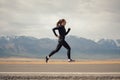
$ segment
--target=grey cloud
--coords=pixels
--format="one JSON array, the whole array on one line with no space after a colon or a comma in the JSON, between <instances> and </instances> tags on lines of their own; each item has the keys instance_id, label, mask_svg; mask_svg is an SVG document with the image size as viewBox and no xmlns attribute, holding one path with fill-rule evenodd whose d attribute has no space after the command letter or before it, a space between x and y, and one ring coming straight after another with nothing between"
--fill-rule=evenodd
<instances>
[{"instance_id":1,"label":"grey cloud","mask_svg":"<svg viewBox=\"0 0 120 80\"><path fill-rule=\"evenodd\" d=\"M48 35L50 33L52 34L50 30L52 26L53 27L54 27L56 22L59 18L66 18L68 22L68 27L72 26L76 26L75 27L71 33L72 34L76 34L74 35L80 36L94 38L98 38L98 36L101 38L103 37L114 38L119 38L120 36L116 36L116 37L114 35L120 34L120 32L117 30L120 30L120 14L120 5L119 7L120 0L0 0L0 35L6 35L10 34L21 35L32 35L36 37L40 37L38 35L42 34L41 36L43 37ZM101 35L96 35L94 37L94 33L97 33ZM45 33L43 32L47 32L47 34ZM81 32L83 33L78 33Z\"/></svg>"}]
</instances>

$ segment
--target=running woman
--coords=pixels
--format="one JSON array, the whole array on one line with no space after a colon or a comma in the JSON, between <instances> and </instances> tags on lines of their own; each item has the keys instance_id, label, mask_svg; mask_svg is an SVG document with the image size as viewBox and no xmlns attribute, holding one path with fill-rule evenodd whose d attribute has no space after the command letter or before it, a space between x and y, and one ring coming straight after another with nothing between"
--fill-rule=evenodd
<instances>
[{"instance_id":1,"label":"running woman","mask_svg":"<svg viewBox=\"0 0 120 80\"><path fill-rule=\"evenodd\" d=\"M58 43L56 49L51 52L47 57L46 55L46 63L47 63L50 57L60 50L60 49L63 45L67 50L68 63L69 62L71 62L75 61L71 59L71 48L67 42L65 41L65 37L69 32L69 31L72 29L68 28L67 32L65 28L66 22L66 20L64 19L60 19L57 23L55 28L53 28L53 32L54 34L58 39ZM60 35L56 34L56 30L58 30L59 34Z\"/></svg>"}]
</instances>

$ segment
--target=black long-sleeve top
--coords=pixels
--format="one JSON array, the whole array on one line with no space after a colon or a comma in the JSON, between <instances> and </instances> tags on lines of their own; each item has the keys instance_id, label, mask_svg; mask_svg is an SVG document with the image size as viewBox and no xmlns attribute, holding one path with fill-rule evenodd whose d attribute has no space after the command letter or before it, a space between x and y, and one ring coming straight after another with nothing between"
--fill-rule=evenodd
<instances>
[{"instance_id":1,"label":"black long-sleeve top","mask_svg":"<svg viewBox=\"0 0 120 80\"><path fill-rule=\"evenodd\" d=\"M54 31L55 36L58 36L55 31L56 30L58 30L59 34L59 38L63 38L63 40L68 33L69 33L70 29L67 30L67 32L64 26L60 26L58 27L53 28L53 33Z\"/></svg>"}]
</instances>

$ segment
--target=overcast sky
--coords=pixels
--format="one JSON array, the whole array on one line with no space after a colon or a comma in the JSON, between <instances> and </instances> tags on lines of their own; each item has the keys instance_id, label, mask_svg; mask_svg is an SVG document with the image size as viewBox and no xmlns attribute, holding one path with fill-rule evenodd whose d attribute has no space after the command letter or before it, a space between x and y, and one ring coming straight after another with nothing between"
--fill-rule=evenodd
<instances>
[{"instance_id":1,"label":"overcast sky","mask_svg":"<svg viewBox=\"0 0 120 80\"><path fill-rule=\"evenodd\" d=\"M27 36L31 36L39 38L43 38L47 37L51 38L55 38L55 37L52 31L52 28L56 26L56 23L59 19L64 18L67 20L66 30L69 26L71 29L71 31L69 35L75 35L75 36L87 38L96 40L99 39L103 38L116 39L120 38L120 0L0 0L0 36L7 35L12 36L10 35L18 36L23 35Z\"/></svg>"}]
</instances>

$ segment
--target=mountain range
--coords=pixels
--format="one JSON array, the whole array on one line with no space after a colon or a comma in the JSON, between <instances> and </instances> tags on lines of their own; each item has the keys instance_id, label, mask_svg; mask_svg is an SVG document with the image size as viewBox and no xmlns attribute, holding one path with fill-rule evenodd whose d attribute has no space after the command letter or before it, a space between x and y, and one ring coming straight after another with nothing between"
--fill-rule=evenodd
<instances>
[{"instance_id":1,"label":"mountain range","mask_svg":"<svg viewBox=\"0 0 120 80\"><path fill-rule=\"evenodd\" d=\"M0 39L0 57L22 57L39 58L43 58L47 55L53 50L54 50L57 44L57 39L43 38L38 39L38 38L27 36L1 36ZM115 40L111 39L100 39L100 40L96 42L92 40L80 37L73 36L70 36L66 37L66 39L67 43L68 42L71 47L71 54L73 58L78 59L120 59L120 39ZM57 53L52 57L54 58L67 58L66 53L66 49L62 47L62 49Z\"/></svg>"}]
</instances>

